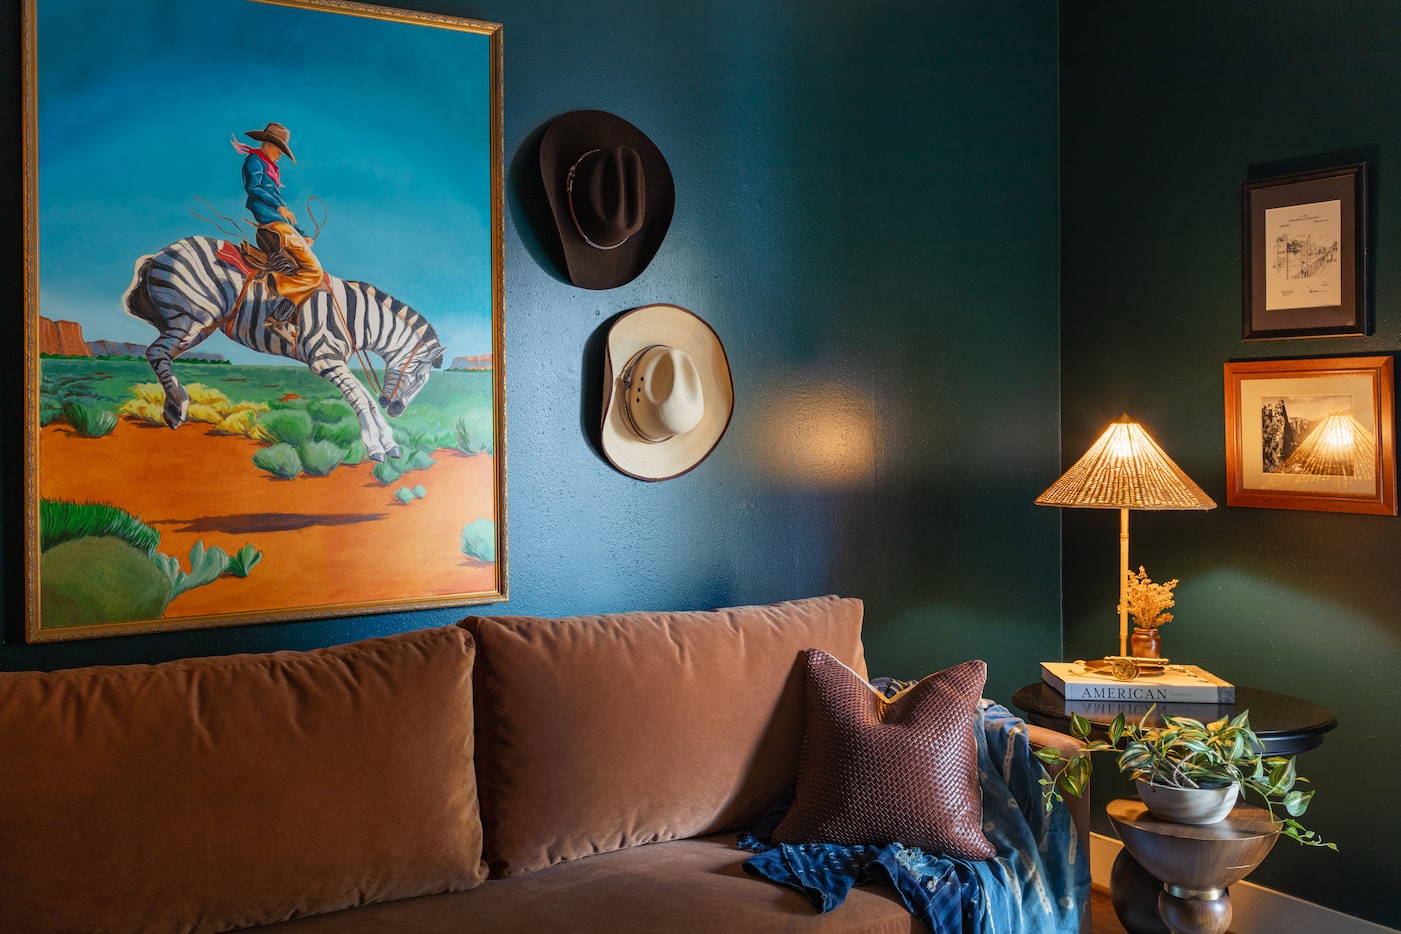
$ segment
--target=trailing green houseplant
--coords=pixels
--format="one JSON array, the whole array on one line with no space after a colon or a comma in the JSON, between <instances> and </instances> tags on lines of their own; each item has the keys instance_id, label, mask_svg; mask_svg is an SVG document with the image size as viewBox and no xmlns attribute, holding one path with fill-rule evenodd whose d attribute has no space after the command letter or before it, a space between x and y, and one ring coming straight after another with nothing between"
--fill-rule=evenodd
<instances>
[{"instance_id":1,"label":"trailing green houseplant","mask_svg":"<svg viewBox=\"0 0 1401 934\"><path fill-rule=\"evenodd\" d=\"M1065 792L1080 797L1088 786L1094 752L1117 752L1119 770L1138 780L1175 788L1214 788L1238 782L1241 794L1252 792L1261 799L1281 832L1302 844L1338 849L1296 820L1305 813L1314 793L1295 786L1308 780L1297 774L1294 757L1267 756L1262 753L1263 745L1249 725L1248 711L1208 723L1186 717L1163 715L1162 727L1147 725L1152 708L1136 723L1126 723L1122 713L1107 728L1108 740L1090 740L1091 721L1077 714L1071 714L1071 734L1084 745L1064 761L1064 766L1054 779L1044 779L1046 808L1050 810ZM1059 750L1049 746L1035 753L1046 764L1055 764L1064 758ZM1288 816L1276 817L1276 807Z\"/></svg>"}]
</instances>

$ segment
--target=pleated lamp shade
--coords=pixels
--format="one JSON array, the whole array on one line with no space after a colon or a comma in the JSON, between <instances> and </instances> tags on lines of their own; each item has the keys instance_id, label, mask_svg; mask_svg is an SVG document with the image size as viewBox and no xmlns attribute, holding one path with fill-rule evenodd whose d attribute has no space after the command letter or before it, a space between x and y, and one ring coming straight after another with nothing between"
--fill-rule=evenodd
<instances>
[{"instance_id":1,"label":"pleated lamp shade","mask_svg":"<svg viewBox=\"0 0 1401 934\"><path fill-rule=\"evenodd\" d=\"M1119 631L1119 656L1126 656L1128 651L1127 589L1129 540L1128 515L1130 510L1209 510L1217 505L1165 453L1139 424L1125 414L1110 426L1082 457L1059 479L1034 501L1039 505L1070 507L1116 509L1120 510Z\"/></svg>"},{"instance_id":2,"label":"pleated lamp shade","mask_svg":"<svg viewBox=\"0 0 1401 934\"><path fill-rule=\"evenodd\" d=\"M1088 508L1112 508L1138 510L1211 510L1217 504L1177 466L1139 424L1125 414L1110 426L1080 459L1034 502L1039 505Z\"/></svg>"}]
</instances>

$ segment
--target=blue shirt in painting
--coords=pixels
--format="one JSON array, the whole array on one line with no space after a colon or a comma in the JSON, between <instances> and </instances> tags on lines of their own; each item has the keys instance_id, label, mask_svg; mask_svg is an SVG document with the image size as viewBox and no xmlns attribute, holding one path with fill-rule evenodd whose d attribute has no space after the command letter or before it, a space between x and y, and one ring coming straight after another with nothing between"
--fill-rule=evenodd
<instances>
[{"instance_id":1,"label":"blue shirt in painting","mask_svg":"<svg viewBox=\"0 0 1401 934\"><path fill-rule=\"evenodd\" d=\"M280 192L280 181L276 173L276 167L269 163L257 149L249 152L244 161L242 171L243 184L247 195L246 205L258 226L276 222L286 222L279 209L287 206ZM299 224L293 224L297 231L304 236L309 236Z\"/></svg>"}]
</instances>

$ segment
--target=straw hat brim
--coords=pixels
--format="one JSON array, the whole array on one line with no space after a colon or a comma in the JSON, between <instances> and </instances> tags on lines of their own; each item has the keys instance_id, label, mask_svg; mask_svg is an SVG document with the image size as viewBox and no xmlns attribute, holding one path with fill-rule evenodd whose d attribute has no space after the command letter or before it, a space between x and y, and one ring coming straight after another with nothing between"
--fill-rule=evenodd
<instances>
[{"instance_id":1,"label":"straw hat brim","mask_svg":"<svg viewBox=\"0 0 1401 934\"><path fill-rule=\"evenodd\" d=\"M715 449L728 427L733 411L733 384L725 349L713 329L695 313L675 305L659 304L640 307L621 315L610 328L606 342L604 367L605 373L601 438L603 453L618 470L639 480L656 481L677 477L696 467ZM631 430L621 409L625 395L621 380L622 371L638 352L655 345L671 346L689 353L698 370L704 406L701 421L689 432L661 442L647 442Z\"/></svg>"}]
</instances>

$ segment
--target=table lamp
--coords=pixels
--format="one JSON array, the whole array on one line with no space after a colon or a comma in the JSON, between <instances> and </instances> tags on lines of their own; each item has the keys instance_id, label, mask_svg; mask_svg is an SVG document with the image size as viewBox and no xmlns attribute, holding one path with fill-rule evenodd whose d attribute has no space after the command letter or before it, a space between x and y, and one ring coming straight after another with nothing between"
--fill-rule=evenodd
<instances>
[{"instance_id":1,"label":"table lamp","mask_svg":"<svg viewBox=\"0 0 1401 934\"><path fill-rule=\"evenodd\" d=\"M1140 425L1126 414L1110 425L1085 454L1048 489L1035 500L1035 504L1079 508L1120 509L1119 656L1128 656L1127 588L1129 543L1128 510L1210 510L1217 505L1164 452Z\"/></svg>"}]
</instances>

